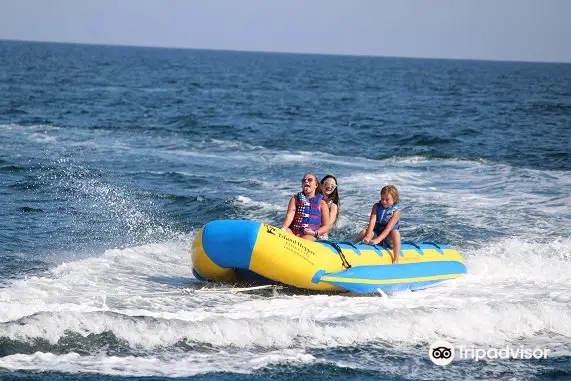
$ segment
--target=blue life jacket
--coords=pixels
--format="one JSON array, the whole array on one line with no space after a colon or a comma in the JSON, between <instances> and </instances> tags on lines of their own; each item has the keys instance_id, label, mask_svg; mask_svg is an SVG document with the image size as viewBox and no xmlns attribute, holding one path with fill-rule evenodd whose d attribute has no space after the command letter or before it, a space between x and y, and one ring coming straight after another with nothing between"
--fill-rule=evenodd
<instances>
[{"instance_id":1,"label":"blue life jacket","mask_svg":"<svg viewBox=\"0 0 571 381\"><path fill-rule=\"evenodd\" d=\"M386 208L384 208L381 202L377 202L376 219L374 231L378 236L384 230L395 210L400 210L400 203L396 202ZM399 228L400 217L396 223L391 230L391 231Z\"/></svg>"},{"instance_id":2,"label":"blue life jacket","mask_svg":"<svg viewBox=\"0 0 571 381\"><path fill-rule=\"evenodd\" d=\"M319 193L312 198L308 199L303 192L299 192L296 196L296 212L290 228L294 234L299 235L303 234L304 227L305 228L316 230L321 226L321 213L319 205L323 195Z\"/></svg>"}]
</instances>

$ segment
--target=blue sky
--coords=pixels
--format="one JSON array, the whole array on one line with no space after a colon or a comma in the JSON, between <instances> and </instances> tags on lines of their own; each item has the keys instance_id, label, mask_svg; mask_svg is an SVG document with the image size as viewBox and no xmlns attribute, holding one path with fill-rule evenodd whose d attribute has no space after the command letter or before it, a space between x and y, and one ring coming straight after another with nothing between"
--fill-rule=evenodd
<instances>
[{"instance_id":1,"label":"blue sky","mask_svg":"<svg viewBox=\"0 0 571 381\"><path fill-rule=\"evenodd\" d=\"M0 39L49 41L240 50L422 57L571 62L571 0L300 0L46 0L0 0Z\"/></svg>"}]
</instances>

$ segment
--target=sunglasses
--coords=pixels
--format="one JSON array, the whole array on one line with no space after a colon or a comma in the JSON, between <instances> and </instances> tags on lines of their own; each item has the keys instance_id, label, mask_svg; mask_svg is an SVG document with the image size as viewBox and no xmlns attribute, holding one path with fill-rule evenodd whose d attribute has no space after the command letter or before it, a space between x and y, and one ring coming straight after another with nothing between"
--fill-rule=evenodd
<instances>
[{"instance_id":1,"label":"sunglasses","mask_svg":"<svg viewBox=\"0 0 571 381\"><path fill-rule=\"evenodd\" d=\"M338 185L333 182L325 182L321 185L323 185L323 187L328 188L335 189L337 186Z\"/></svg>"},{"instance_id":2,"label":"sunglasses","mask_svg":"<svg viewBox=\"0 0 571 381\"><path fill-rule=\"evenodd\" d=\"M301 181L303 183L307 181L307 182L312 183L313 183L314 179L312 178L302 178Z\"/></svg>"}]
</instances>

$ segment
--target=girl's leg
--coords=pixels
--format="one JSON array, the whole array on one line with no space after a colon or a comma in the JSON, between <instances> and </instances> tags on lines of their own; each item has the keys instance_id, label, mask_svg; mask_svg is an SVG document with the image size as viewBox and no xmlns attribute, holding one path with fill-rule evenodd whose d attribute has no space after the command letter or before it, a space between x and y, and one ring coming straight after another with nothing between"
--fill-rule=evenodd
<instances>
[{"instance_id":1,"label":"girl's leg","mask_svg":"<svg viewBox=\"0 0 571 381\"><path fill-rule=\"evenodd\" d=\"M389 236L391 243L393 254L393 263L398 263L399 255L400 251L401 241L400 233L399 231L395 229L396 230L392 230Z\"/></svg>"}]
</instances>

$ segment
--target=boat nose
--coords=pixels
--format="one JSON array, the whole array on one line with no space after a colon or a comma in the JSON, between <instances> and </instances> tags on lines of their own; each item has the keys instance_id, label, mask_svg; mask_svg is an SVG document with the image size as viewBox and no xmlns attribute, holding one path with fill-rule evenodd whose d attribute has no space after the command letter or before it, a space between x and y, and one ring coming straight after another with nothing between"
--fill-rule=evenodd
<instances>
[{"instance_id":1,"label":"boat nose","mask_svg":"<svg viewBox=\"0 0 571 381\"><path fill-rule=\"evenodd\" d=\"M248 269L251 256L257 237L261 223L256 221L242 220L216 220L207 223L204 227L202 233L202 242L203 248L208 257L219 266L227 268L241 268Z\"/></svg>"}]
</instances>

